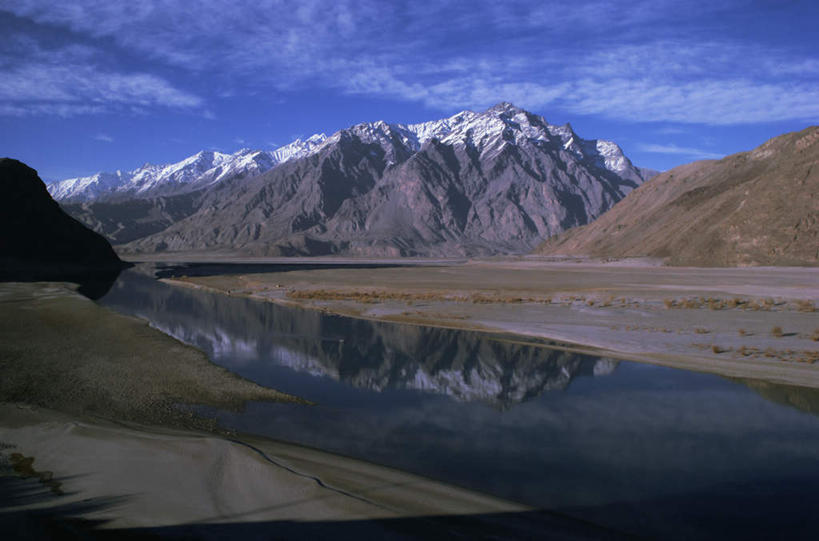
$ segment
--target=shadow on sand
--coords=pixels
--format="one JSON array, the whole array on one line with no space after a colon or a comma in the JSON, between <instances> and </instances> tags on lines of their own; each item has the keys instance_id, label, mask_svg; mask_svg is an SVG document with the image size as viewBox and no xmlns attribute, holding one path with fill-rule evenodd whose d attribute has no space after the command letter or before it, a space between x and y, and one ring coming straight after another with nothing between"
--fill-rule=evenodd
<instances>
[{"instance_id":1,"label":"shadow on sand","mask_svg":"<svg viewBox=\"0 0 819 541\"><path fill-rule=\"evenodd\" d=\"M103 531L97 529L107 521L82 518L86 514L113 508L127 501L127 497L121 496L106 498L92 498L79 501L67 501L72 494L58 495L34 478L22 478L14 476L0 476L0 536L3 540L76 539L97 539Z\"/></svg>"},{"instance_id":2,"label":"shadow on sand","mask_svg":"<svg viewBox=\"0 0 819 541\"><path fill-rule=\"evenodd\" d=\"M85 518L90 514L101 511L111 511L128 501L127 495L71 501L71 494L57 495L34 479L0 475L0 534L4 540L31 539L328 539L384 539L393 540L416 539L482 539L503 540L507 539L606 540L634 539L614 531L545 511L359 520L303 521L285 520L255 522L192 523L179 525L138 528L106 529L107 520Z\"/></svg>"}]
</instances>

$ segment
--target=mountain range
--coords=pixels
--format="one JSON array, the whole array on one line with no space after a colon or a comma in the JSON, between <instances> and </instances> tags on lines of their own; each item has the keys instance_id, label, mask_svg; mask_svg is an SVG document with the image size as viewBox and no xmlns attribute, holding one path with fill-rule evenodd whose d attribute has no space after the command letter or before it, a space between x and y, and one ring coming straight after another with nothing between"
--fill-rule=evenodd
<instances>
[{"instance_id":1,"label":"mountain range","mask_svg":"<svg viewBox=\"0 0 819 541\"><path fill-rule=\"evenodd\" d=\"M164 166L148 165L127 173L105 173L54 183L48 189L68 212L113 241L121 252L192 251L204 250L261 255L464 255L529 252L545 238L596 218L653 174L635 167L613 141L581 139L569 125L550 125L543 118L504 102L482 112L465 111L448 118L412 125L375 122L358 124L327 137L321 133L271 152L244 150L231 154L203 151L181 162Z\"/></svg>"},{"instance_id":2,"label":"mountain range","mask_svg":"<svg viewBox=\"0 0 819 541\"><path fill-rule=\"evenodd\" d=\"M738 153L719 160L706 160L684 165L660 174L633 192L594 222L549 239L537 251L542 254L607 257L657 257L672 265L714 266L819 265L819 127L813 127L779 136L750 151Z\"/></svg>"}]
</instances>

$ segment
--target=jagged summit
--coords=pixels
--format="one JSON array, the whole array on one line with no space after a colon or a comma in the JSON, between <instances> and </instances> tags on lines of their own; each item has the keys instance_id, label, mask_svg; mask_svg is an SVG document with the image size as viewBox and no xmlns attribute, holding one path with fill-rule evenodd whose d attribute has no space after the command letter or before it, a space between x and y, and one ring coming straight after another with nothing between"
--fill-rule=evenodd
<instances>
[{"instance_id":1,"label":"jagged summit","mask_svg":"<svg viewBox=\"0 0 819 541\"><path fill-rule=\"evenodd\" d=\"M500 102L489 108L487 112L510 115L515 115L522 112L526 113L524 110L519 108L513 104L509 102Z\"/></svg>"}]
</instances>

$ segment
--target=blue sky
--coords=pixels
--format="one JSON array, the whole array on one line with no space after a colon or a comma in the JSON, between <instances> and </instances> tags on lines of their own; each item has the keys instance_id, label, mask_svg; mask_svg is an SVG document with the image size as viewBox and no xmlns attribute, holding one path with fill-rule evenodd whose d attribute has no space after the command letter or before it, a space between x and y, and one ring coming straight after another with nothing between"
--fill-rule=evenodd
<instances>
[{"instance_id":1,"label":"blue sky","mask_svg":"<svg viewBox=\"0 0 819 541\"><path fill-rule=\"evenodd\" d=\"M320 131L329 133L361 121L415 122L447 116L464 109L480 110L506 100L544 116L551 124L570 122L582 137L612 139L619 143L635 164L659 169L749 149L776 135L819 123L819 2L722 0L580 1L334 1L214 0L202 2L89 0L0 0L0 154L25 160L47 180L179 160L202 149L271 148Z\"/></svg>"}]
</instances>

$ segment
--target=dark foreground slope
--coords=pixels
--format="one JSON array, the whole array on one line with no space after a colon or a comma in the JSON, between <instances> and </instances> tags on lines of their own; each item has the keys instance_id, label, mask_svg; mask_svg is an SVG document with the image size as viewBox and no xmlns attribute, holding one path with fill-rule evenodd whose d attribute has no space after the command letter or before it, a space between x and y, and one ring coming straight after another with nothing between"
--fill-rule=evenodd
<instances>
[{"instance_id":1,"label":"dark foreground slope","mask_svg":"<svg viewBox=\"0 0 819 541\"><path fill-rule=\"evenodd\" d=\"M48 193L44 184L35 171L21 162L10 158L2 158L0 162L0 186L3 196L0 200L0 280L19 280L40 279L57 280L93 274L116 272L124 266L106 239L86 227L65 213Z\"/></svg>"},{"instance_id":2,"label":"dark foreground slope","mask_svg":"<svg viewBox=\"0 0 819 541\"><path fill-rule=\"evenodd\" d=\"M799 132L789 133L772 139L754 150L733 155L718 161L701 161L678 167L648 181L591 224L572 229L543 243L536 252L551 255L584 255L600 257L659 257L674 265L714 266L775 265L819 265L819 127L814 126Z\"/></svg>"}]
</instances>

